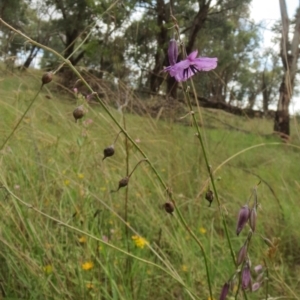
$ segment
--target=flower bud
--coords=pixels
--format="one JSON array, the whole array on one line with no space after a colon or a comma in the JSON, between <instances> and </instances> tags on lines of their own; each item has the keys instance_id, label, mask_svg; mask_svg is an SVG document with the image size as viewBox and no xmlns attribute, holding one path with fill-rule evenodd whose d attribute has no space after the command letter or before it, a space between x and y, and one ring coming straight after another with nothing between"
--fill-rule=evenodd
<instances>
[{"instance_id":1,"label":"flower bud","mask_svg":"<svg viewBox=\"0 0 300 300\"><path fill-rule=\"evenodd\" d=\"M83 105L78 106L73 112L73 115L75 119L75 122L77 122L77 120L82 118L84 115L85 114Z\"/></svg>"},{"instance_id":2,"label":"flower bud","mask_svg":"<svg viewBox=\"0 0 300 300\"><path fill-rule=\"evenodd\" d=\"M209 207L210 207L214 198L214 195L212 191L210 190L209 189L206 193L205 198L208 202L209 200Z\"/></svg>"},{"instance_id":3,"label":"flower bud","mask_svg":"<svg viewBox=\"0 0 300 300\"><path fill-rule=\"evenodd\" d=\"M223 286L220 296L219 300L220 299L221 300L225 300L227 295L229 291L230 285L227 281Z\"/></svg>"},{"instance_id":4,"label":"flower bud","mask_svg":"<svg viewBox=\"0 0 300 300\"><path fill-rule=\"evenodd\" d=\"M115 152L114 147L114 145L112 145L104 149L103 154L104 152L104 156L102 160L103 160L107 157L113 156Z\"/></svg>"},{"instance_id":5,"label":"flower bud","mask_svg":"<svg viewBox=\"0 0 300 300\"><path fill-rule=\"evenodd\" d=\"M262 272L263 268L263 266L262 265L258 265L254 267L254 271L257 273L258 273Z\"/></svg>"},{"instance_id":6,"label":"flower bud","mask_svg":"<svg viewBox=\"0 0 300 300\"><path fill-rule=\"evenodd\" d=\"M252 286L252 292L256 291L260 288L261 284L260 282L255 282Z\"/></svg>"},{"instance_id":7,"label":"flower bud","mask_svg":"<svg viewBox=\"0 0 300 300\"><path fill-rule=\"evenodd\" d=\"M172 202L165 202L163 206L165 210L167 213L172 214L174 211L174 206Z\"/></svg>"},{"instance_id":8,"label":"flower bud","mask_svg":"<svg viewBox=\"0 0 300 300\"><path fill-rule=\"evenodd\" d=\"M250 213L248 205L246 205L242 207L239 212L237 226L236 231L236 233L238 236L246 224L249 218Z\"/></svg>"},{"instance_id":9,"label":"flower bud","mask_svg":"<svg viewBox=\"0 0 300 300\"><path fill-rule=\"evenodd\" d=\"M245 244L240 248L237 258L237 266L238 266L243 263L246 257L247 253L247 243Z\"/></svg>"},{"instance_id":10,"label":"flower bud","mask_svg":"<svg viewBox=\"0 0 300 300\"><path fill-rule=\"evenodd\" d=\"M247 288L251 287L251 278L250 267L248 262L247 261L242 271L242 289L246 290Z\"/></svg>"},{"instance_id":11,"label":"flower bud","mask_svg":"<svg viewBox=\"0 0 300 300\"><path fill-rule=\"evenodd\" d=\"M178 55L178 47L177 43L175 39L171 39L169 43L168 52L168 56L170 65L172 66L176 64Z\"/></svg>"},{"instance_id":12,"label":"flower bud","mask_svg":"<svg viewBox=\"0 0 300 300\"><path fill-rule=\"evenodd\" d=\"M53 76L51 72L46 72L48 73L44 73L42 77L42 83L43 85L46 84L50 83L52 80Z\"/></svg>"},{"instance_id":13,"label":"flower bud","mask_svg":"<svg viewBox=\"0 0 300 300\"><path fill-rule=\"evenodd\" d=\"M253 207L250 212L249 220L249 224L253 232L255 232L256 226L256 222L257 214L256 209L257 208Z\"/></svg>"}]
</instances>

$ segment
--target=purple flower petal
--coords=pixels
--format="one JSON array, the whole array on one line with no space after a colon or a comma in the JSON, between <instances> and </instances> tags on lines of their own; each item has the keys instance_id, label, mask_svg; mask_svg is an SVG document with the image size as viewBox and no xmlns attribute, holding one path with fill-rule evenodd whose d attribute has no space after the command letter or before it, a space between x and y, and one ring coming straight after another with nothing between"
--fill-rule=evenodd
<instances>
[{"instance_id":1,"label":"purple flower petal","mask_svg":"<svg viewBox=\"0 0 300 300\"><path fill-rule=\"evenodd\" d=\"M204 57L200 58L196 58L194 62L195 67L200 71L209 71L216 68L217 67L217 63L218 59L217 58L213 58Z\"/></svg>"},{"instance_id":2,"label":"purple flower petal","mask_svg":"<svg viewBox=\"0 0 300 300\"><path fill-rule=\"evenodd\" d=\"M165 68L164 69L165 72L169 72L170 76L175 78L175 80L179 82L184 81L185 81L200 71L209 71L217 67L217 58L213 58L203 57L196 58L198 51L196 50L190 53L187 57L187 58L175 64L173 64L174 60L173 59L174 54L172 49L170 49L170 51L172 50L172 58L170 59L171 54L169 54L170 66Z\"/></svg>"}]
</instances>

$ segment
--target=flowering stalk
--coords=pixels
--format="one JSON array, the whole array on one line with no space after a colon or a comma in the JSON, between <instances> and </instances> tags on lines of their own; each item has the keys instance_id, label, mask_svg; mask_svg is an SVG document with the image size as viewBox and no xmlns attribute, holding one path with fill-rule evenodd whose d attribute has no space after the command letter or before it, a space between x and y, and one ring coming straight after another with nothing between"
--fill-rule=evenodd
<instances>
[{"instance_id":1,"label":"flowering stalk","mask_svg":"<svg viewBox=\"0 0 300 300\"><path fill-rule=\"evenodd\" d=\"M205 146L203 140L202 135L195 116L193 112L192 114L193 122L196 128L197 132L197 136L200 143L208 173L211 181L214 194L218 204L221 215L223 226L225 231L226 237L230 250L231 255L235 266L236 266L236 261L235 256L232 245L230 239L226 221L225 215L222 209L221 208L221 204L216 187L213 175L213 173L211 170L210 164L209 164ZM190 94L186 92L186 89L183 89L184 95L186 96L188 104L190 111L192 111L192 106L191 101L189 95Z\"/></svg>"}]
</instances>

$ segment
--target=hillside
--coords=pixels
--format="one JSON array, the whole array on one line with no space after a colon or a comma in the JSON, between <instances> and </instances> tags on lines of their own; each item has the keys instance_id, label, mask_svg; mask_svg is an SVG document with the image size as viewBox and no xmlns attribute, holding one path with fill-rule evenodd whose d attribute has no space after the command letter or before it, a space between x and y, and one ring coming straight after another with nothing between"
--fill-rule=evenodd
<instances>
[{"instance_id":1,"label":"hillside","mask_svg":"<svg viewBox=\"0 0 300 300\"><path fill-rule=\"evenodd\" d=\"M202 251L183 225L176 210L172 216L165 212L162 206L169 201L168 194L147 162L141 161L130 178L128 185L115 192L121 179L127 176L144 157L121 133L115 144L115 155L103 160L103 150L112 144L120 131L100 105L87 105L81 96L76 97L72 92L60 93L55 86L59 83L55 80L43 88L25 117L1 151L0 160L0 221L0 299L210 299ZM300 186L300 166L298 162L300 148L299 123L292 119L292 134L289 143L284 143L272 133L273 120L240 117L218 110L207 109L195 110L220 199L221 206L214 200L210 208L204 196L210 185L203 154L189 115L180 119L188 110L181 106L179 113L167 115L162 113L137 115L132 108L139 99L130 93L130 100L123 116L113 105L108 109L142 150L172 194L183 217L200 242L206 254L214 298L218 299L222 286L236 270L231 257L220 211L224 213L233 250L236 254L245 241L249 226L237 237L235 233L238 213L251 194L251 189L260 182L258 189L257 227L247 251L253 267L260 264L268 267L267 279L258 291L248 294L247 299L262 299L267 293L273 297L300 298L298 279L300 242L298 202ZM0 73L0 120L1 144L5 141L40 88L41 73L29 70L25 73ZM81 104L85 105L86 115L74 123L73 110ZM238 287L235 281L231 295L234 296ZM267 246L263 238L273 242ZM237 299L242 299L242 292Z\"/></svg>"}]
</instances>

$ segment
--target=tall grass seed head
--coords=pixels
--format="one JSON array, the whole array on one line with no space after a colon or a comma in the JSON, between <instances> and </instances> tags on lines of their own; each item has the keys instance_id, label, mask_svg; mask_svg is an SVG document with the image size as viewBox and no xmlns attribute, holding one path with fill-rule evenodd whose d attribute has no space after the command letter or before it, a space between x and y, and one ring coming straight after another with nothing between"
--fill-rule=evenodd
<instances>
[{"instance_id":1,"label":"tall grass seed head","mask_svg":"<svg viewBox=\"0 0 300 300\"><path fill-rule=\"evenodd\" d=\"M102 160L106 159L105 158L113 156L115 152L114 147L114 145L112 145L108 147L103 150L104 156Z\"/></svg>"},{"instance_id":2,"label":"tall grass seed head","mask_svg":"<svg viewBox=\"0 0 300 300\"><path fill-rule=\"evenodd\" d=\"M41 78L42 82L43 86L45 84L47 84L51 82L53 78L53 74L50 72L46 72L48 73L44 73L42 76L42 80Z\"/></svg>"},{"instance_id":3,"label":"tall grass seed head","mask_svg":"<svg viewBox=\"0 0 300 300\"><path fill-rule=\"evenodd\" d=\"M248 220L250 215L250 211L248 205L244 205L240 210L239 212L237 225L236 229L236 233L238 236L246 224Z\"/></svg>"}]
</instances>

